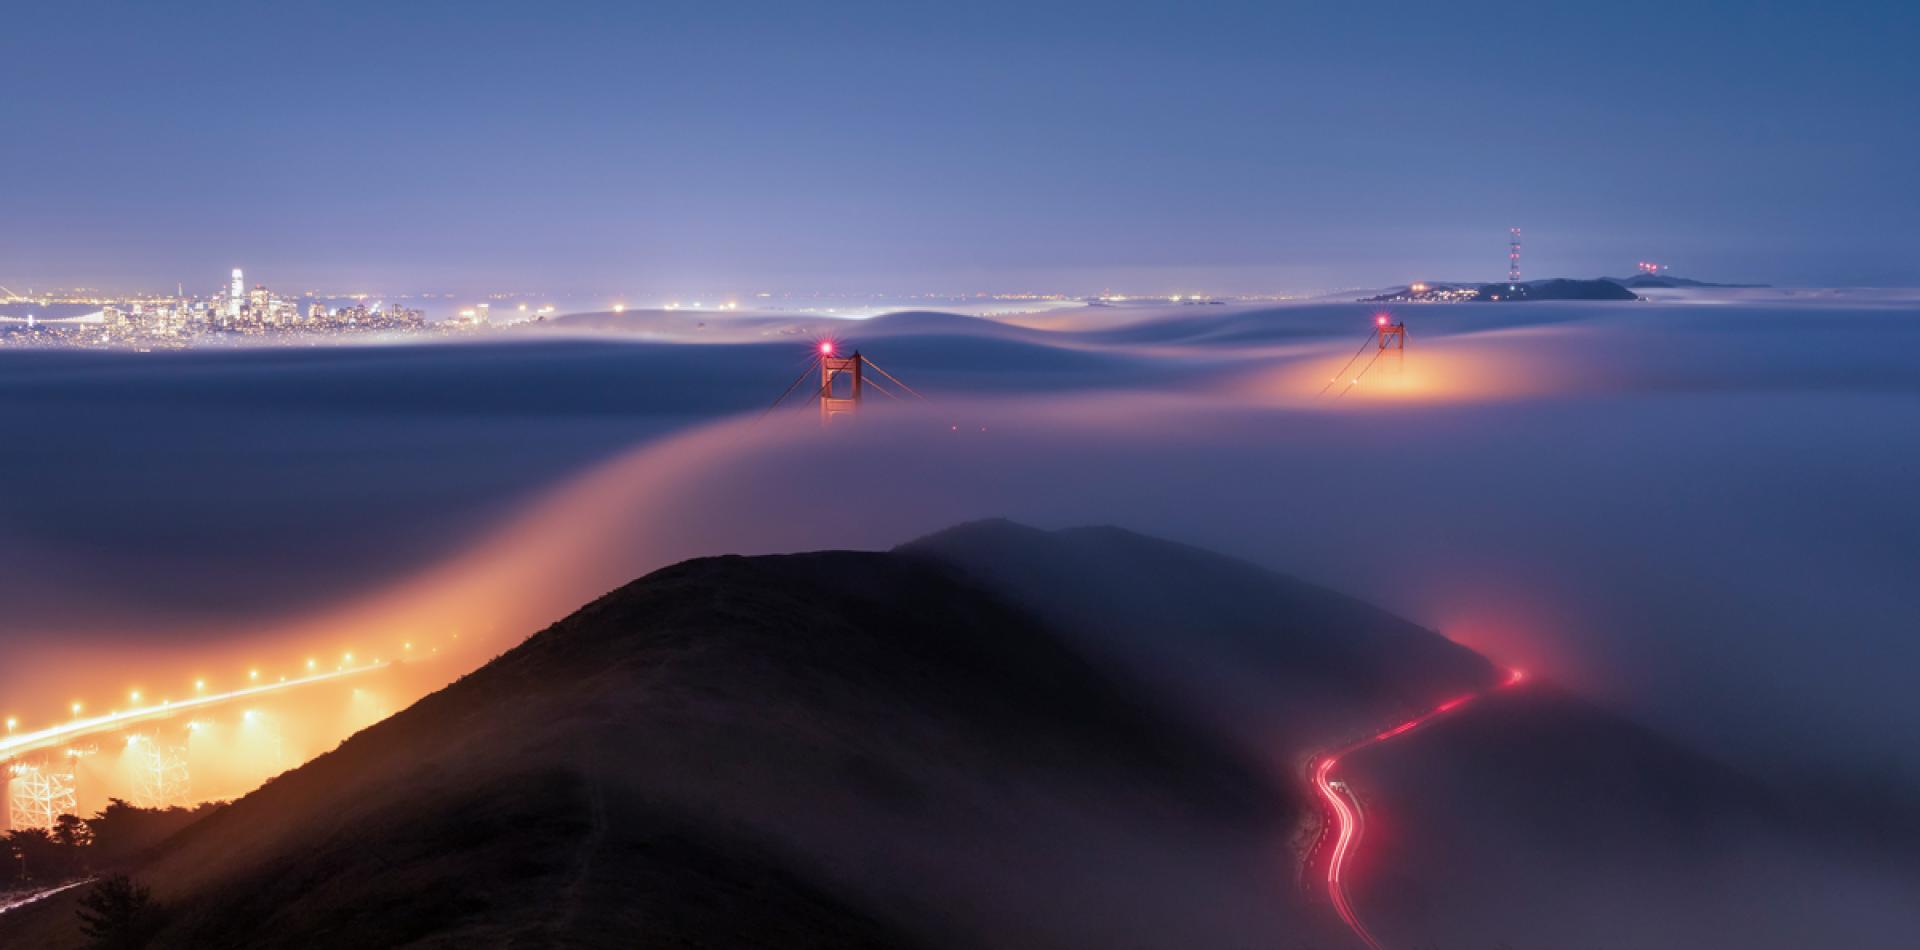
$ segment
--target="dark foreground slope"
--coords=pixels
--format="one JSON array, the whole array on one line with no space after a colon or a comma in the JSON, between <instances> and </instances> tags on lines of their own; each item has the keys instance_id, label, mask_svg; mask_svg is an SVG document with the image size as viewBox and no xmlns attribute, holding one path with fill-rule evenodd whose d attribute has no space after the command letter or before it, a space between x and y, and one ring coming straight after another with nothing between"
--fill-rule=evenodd
<instances>
[{"instance_id":1,"label":"dark foreground slope","mask_svg":"<svg viewBox=\"0 0 1920 950\"><path fill-rule=\"evenodd\" d=\"M1299 860L1322 828L1304 779L1309 757L1504 678L1485 658L1365 603L1228 558L1108 528L1044 532L1005 522L975 522L887 552L705 559L665 569L601 598L478 671L193 826L138 872L163 906L157 948L322 947L1338 947L1352 945ZM1547 685L1530 681L1343 760L1342 775L1366 816L1348 879L1360 913L1391 947L1896 946L1885 935L1920 932L1910 899L1920 823L1894 802L1782 793ZM71 894L0 919L0 947L77 947Z\"/></svg>"},{"instance_id":2,"label":"dark foreground slope","mask_svg":"<svg viewBox=\"0 0 1920 950\"><path fill-rule=\"evenodd\" d=\"M1818 945L1906 946L1920 929L1920 906L1897 895L1920 891L1920 806L1896 789L1776 788L1537 678L1522 687L1502 689L1427 728L1349 756L1341 774L1366 804L1366 830L1351 866L1354 897L1374 930L1394 947L1584 946L1608 948L1718 946L1788 948ZM1371 605L1216 554L1103 527L1044 532L1005 522L979 522L950 529L902 549L957 565L1010 599L1039 613L1094 655L1116 658L1129 673L1153 681L1254 754L1261 747L1292 765L1354 733L1390 726L1447 698L1483 690L1501 677L1486 659Z\"/></svg>"},{"instance_id":3,"label":"dark foreground slope","mask_svg":"<svg viewBox=\"0 0 1920 950\"><path fill-rule=\"evenodd\" d=\"M1767 784L1549 685L1497 691L1424 730L1353 755L1345 775L1367 806L1370 843L1352 869L1353 887L1377 934L1393 946L1586 946L1608 948L1724 947L1912 947L1919 928L1920 810L1913 800L1865 799L1833 786L1800 791Z\"/></svg>"},{"instance_id":4,"label":"dark foreground slope","mask_svg":"<svg viewBox=\"0 0 1920 950\"><path fill-rule=\"evenodd\" d=\"M478 671L194 826L141 875L164 906L165 926L154 947L785 946L913 946L1263 945L1300 936L1304 924L1289 895L1284 839L1303 813L1301 797L1121 679L1087 662L1038 622L929 559L889 554L832 553L771 558L698 560L666 569L606 596Z\"/></svg>"},{"instance_id":5,"label":"dark foreground slope","mask_svg":"<svg viewBox=\"0 0 1920 950\"><path fill-rule=\"evenodd\" d=\"M965 523L898 549L951 564L1060 629L1092 655L1109 658L1181 699L1194 714L1244 742L1260 744L1269 755L1295 760L1346 735L1399 721L1452 695L1485 688L1505 678L1486 658L1435 633L1363 601L1223 555L1110 527L1078 528L1048 532L1001 520Z\"/></svg>"}]
</instances>

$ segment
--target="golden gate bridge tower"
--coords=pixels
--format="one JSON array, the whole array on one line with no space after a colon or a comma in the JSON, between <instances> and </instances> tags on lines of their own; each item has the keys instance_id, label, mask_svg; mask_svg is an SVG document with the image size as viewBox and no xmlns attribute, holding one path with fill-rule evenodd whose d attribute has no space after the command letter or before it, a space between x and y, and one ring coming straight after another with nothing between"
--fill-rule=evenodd
<instances>
[{"instance_id":1,"label":"golden gate bridge tower","mask_svg":"<svg viewBox=\"0 0 1920 950\"><path fill-rule=\"evenodd\" d=\"M817 344L814 358L800 376L762 413L762 417L774 410L818 369L819 385L814 397L818 403L821 423L824 427L838 417L855 415L861 409L868 388L898 401L907 397L924 400L922 395L855 349L849 356L838 356L838 345L830 340ZM879 381L881 377L902 391L897 393Z\"/></svg>"},{"instance_id":2,"label":"golden gate bridge tower","mask_svg":"<svg viewBox=\"0 0 1920 950\"><path fill-rule=\"evenodd\" d=\"M1407 331L1404 321L1395 319L1386 313L1375 314L1373 326L1359 348L1340 369L1333 375L1316 395L1325 396L1338 385L1339 389L1332 397L1336 402L1361 383L1362 379L1384 359L1397 372L1404 368L1404 357L1407 340ZM1350 373L1371 347L1374 355L1359 366L1358 373Z\"/></svg>"},{"instance_id":3,"label":"golden gate bridge tower","mask_svg":"<svg viewBox=\"0 0 1920 950\"><path fill-rule=\"evenodd\" d=\"M1388 353L1392 353L1392 368L1396 373L1404 368L1404 357L1406 341L1406 329L1404 321L1390 321L1389 317L1383 314L1376 317L1376 337L1379 355L1384 356Z\"/></svg>"},{"instance_id":4,"label":"golden gate bridge tower","mask_svg":"<svg viewBox=\"0 0 1920 950\"><path fill-rule=\"evenodd\" d=\"M831 344L823 344L819 364L821 372L821 387L818 399L822 425L828 424L835 416L857 412L864 395L866 361L857 349L848 358L832 355ZM842 378L849 380L850 386L845 397L836 393L836 382Z\"/></svg>"}]
</instances>

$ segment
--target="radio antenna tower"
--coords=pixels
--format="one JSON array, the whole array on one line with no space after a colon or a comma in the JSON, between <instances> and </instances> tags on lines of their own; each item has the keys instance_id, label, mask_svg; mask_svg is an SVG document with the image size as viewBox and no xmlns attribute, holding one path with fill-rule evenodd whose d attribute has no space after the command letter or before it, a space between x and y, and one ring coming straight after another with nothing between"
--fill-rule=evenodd
<instances>
[{"instance_id":1,"label":"radio antenna tower","mask_svg":"<svg viewBox=\"0 0 1920 950\"><path fill-rule=\"evenodd\" d=\"M1510 229L1510 238L1508 252L1509 267L1508 272L1509 290L1516 289L1520 278L1521 228L1515 227Z\"/></svg>"}]
</instances>

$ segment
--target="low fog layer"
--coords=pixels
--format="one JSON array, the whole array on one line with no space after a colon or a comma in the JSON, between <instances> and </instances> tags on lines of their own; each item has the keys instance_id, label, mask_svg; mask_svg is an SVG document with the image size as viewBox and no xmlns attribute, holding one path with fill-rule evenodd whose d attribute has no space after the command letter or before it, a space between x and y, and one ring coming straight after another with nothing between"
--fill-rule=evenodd
<instances>
[{"instance_id":1,"label":"low fog layer","mask_svg":"<svg viewBox=\"0 0 1920 950\"><path fill-rule=\"evenodd\" d=\"M735 342L694 347L613 337L465 347L169 355L7 354L0 380L0 435L13 450L0 507L1 694L10 715L52 720L74 695L117 696L132 664L75 662L139 655L142 675L155 676L368 640L463 630L500 648L620 581L694 554L888 546L965 519L1005 515L1045 527L1113 523L1237 554L1385 605L1510 664L1528 666L1761 771L1827 768L1911 776L1920 772L1920 702L1904 685L1919 606L1920 508L1901 488L1919 462L1920 382L1899 356L1920 330L1905 304L1771 303L1403 307L1412 340L1398 373L1379 366L1339 401L1314 395L1361 341L1373 311L1357 305L1055 313L1017 327L939 315L906 315L831 327L930 398L910 407L877 397L860 423L823 432L804 408L755 417L807 363L812 327L756 328Z\"/></svg>"}]
</instances>

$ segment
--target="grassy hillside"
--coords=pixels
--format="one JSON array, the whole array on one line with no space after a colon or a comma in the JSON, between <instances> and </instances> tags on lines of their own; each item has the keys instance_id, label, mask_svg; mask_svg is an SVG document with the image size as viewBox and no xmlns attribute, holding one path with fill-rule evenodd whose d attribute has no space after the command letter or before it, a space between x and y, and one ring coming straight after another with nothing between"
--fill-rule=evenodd
<instances>
[{"instance_id":1,"label":"grassy hillside","mask_svg":"<svg viewBox=\"0 0 1920 950\"><path fill-rule=\"evenodd\" d=\"M1285 838L1302 815L1302 798L1154 699L1152 691L1087 661L1039 622L933 561L890 554L829 553L775 558L717 558L672 566L605 596L478 671L191 828L140 874L166 913L158 947L740 946L1080 945L1126 941L1138 945L1278 939L1303 927L1287 898ZM5 927L58 921L59 907Z\"/></svg>"}]
</instances>

